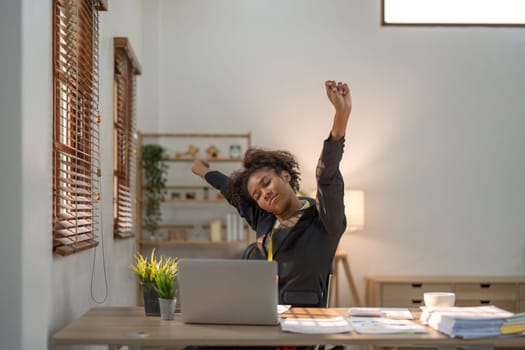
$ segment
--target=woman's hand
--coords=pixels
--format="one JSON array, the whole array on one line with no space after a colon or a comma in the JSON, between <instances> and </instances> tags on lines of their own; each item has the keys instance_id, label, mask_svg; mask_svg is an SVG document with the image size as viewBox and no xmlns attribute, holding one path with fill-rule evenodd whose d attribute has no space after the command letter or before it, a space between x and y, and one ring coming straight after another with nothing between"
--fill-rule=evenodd
<instances>
[{"instance_id":1,"label":"woman's hand","mask_svg":"<svg viewBox=\"0 0 525 350\"><path fill-rule=\"evenodd\" d=\"M352 106L351 95L349 86L345 83L332 81L326 81L325 84L327 95L329 99L334 106L337 112L345 113L350 114Z\"/></svg>"},{"instance_id":2,"label":"woman's hand","mask_svg":"<svg viewBox=\"0 0 525 350\"><path fill-rule=\"evenodd\" d=\"M349 86L345 83L332 81L326 81L325 86L327 95L330 101L333 105L335 109L335 115L331 132L332 137L337 140L345 135L347 124L352 107L351 95Z\"/></svg>"},{"instance_id":3,"label":"woman's hand","mask_svg":"<svg viewBox=\"0 0 525 350\"><path fill-rule=\"evenodd\" d=\"M197 175L203 178L210 170L209 163L206 161L202 159L195 159L192 166L192 172Z\"/></svg>"}]
</instances>

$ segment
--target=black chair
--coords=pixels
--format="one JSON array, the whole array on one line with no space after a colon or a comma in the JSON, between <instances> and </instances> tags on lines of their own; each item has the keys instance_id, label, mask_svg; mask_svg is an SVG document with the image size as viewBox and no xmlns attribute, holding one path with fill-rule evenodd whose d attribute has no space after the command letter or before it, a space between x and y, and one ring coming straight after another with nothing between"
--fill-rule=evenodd
<instances>
[{"instance_id":1,"label":"black chair","mask_svg":"<svg viewBox=\"0 0 525 350\"><path fill-rule=\"evenodd\" d=\"M257 242L252 242L246 247L241 257L243 259L257 259L258 250L257 246Z\"/></svg>"}]
</instances>

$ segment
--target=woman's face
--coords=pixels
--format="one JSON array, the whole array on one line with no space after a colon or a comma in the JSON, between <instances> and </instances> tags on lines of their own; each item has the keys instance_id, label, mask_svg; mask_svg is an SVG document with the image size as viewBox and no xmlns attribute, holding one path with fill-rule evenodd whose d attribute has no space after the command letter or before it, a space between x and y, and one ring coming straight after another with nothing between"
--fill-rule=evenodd
<instances>
[{"instance_id":1,"label":"woman's face","mask_svg":"<svg viewBox=\"0 0 525 350\"><path fill-rule=\"evenodd\" d=\"M291 178L289 173L286 171L282 171L279 175L273 169L259 169L250 175L247 182L247 189L250 196L258 205L262 209L275 215L278 215L287 211L291 203L291 200L295 197L295 193L289 184Z\"/></svg>"}]
</instances>

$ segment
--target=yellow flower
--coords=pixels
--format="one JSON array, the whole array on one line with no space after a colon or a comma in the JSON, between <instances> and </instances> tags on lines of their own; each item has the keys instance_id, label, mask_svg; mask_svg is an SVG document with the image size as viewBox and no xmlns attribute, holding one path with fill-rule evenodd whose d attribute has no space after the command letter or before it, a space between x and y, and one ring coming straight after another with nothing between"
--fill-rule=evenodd
<instances>
[{"instance_id":1,"label":"yellow flower","mask_svg":"<svg viewBox=\"0 0 525 350\"><path fill-rule=\"evenodd\" d=\"M135 265L130 265L130 268L133 272L139 279L143 283L155 283L157 277L160 272L167 274L174 279L176 278L177 270L177 258L170 258L172 257L165 258L161 256L157 261L155 254L155 249L153 249L149 258L149 262L140 252L137 252L135 258Z\"/></svg>"}]
</instances>

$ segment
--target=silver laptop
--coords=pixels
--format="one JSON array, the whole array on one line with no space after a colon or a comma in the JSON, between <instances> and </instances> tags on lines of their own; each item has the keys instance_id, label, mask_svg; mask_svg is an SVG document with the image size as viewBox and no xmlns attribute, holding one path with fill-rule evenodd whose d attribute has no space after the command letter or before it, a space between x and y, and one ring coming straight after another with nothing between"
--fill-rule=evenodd
<instances>
[{"instance_id":1,"label":"silver laptop","mask_svg":"<svg viewBox=\"0 0 525 350\"><path fill-rule=\"evenodd\" d=\"M179 296L183 323L235 324L264 325L274 325L278 323L277 306L278 302L277 263L260 260L202 259L181 259L178 263Z\"/></svg>"}]
</instances>

